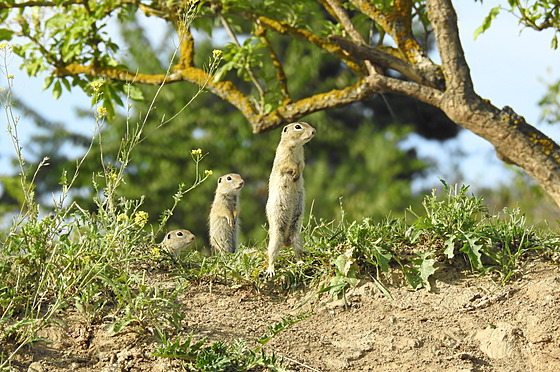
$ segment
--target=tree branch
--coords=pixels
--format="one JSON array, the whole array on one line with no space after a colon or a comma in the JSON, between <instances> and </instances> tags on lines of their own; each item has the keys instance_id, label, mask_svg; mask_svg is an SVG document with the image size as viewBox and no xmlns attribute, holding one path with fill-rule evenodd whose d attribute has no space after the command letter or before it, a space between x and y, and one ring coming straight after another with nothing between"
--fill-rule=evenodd
<instances>
[{"instance_id":1,"label":"tree branch","mask_svg":"<svg viewBox=\"0 0 560 372\"><path fill-rule=\"evenodd\" d=\"M260 117L255 111L253 106L248 98L242 93L229 81L223 82L214 82L212 77L203 70L193 67L175 68L173 73L167 76L164 74L151 74L134 73L124 69L110 68L106 68L89 65L70 64L70 65L58 68L53 72L55 77L73 76L84 74L89 76L106 78L126 83L139 83L158 86L165 82L166 84L186 81L203 87L206 83L206 88L214 94L230 103L234 106L246 117L249 122L253 123L258 121Z\"/></svg>"},{"instance_id":2,"label":"tree branch","mask_svg":"<svg viewBox=\"0 0 560 372\"><path fill-rule=\"evenodd\" d=\"M369 76L367 80L371 87L371 89L378 93L392 93L406 95L432 105L436 107L440 107L443 99L445 97L445 93L437 89L413 82L405 81L394 78L381 75L377 75L375 76Z\"/></svg>"},{"instance_id":3,"label":"tree branch","mask_svg":"<svg viewBox=\"0 0 560 372\"><path fill-rule=\"evenodd\" d=\"M261 40L265 45L269 53L269 56L276 71L276 78L278 82L280 87L280 91L283 98L283 104L289 104L292 100L289 94L287 82L287 78L285 74L284 69L281 62L273 48L269 40L266 35L266 29L260 25L256 25L255 35L260 37Z\"/></svg>"},{"instance_id":4,"label":"tree branch","mask_svg":"<svg viewBox=\"0 0 560 372\"><path fill-rule=\"evenodd\" d=\"M350 58L337 46L321 38L306 30L293 27L287 23L274 20L267 17L252 13L247 12L248 17L254 20L259 25L283 35L290 35L306 41L332 54L348 66L354 73L361 74L362 68L356 61Z\"/></svg>"},{"instance_id":5,"label":"tree branch","mask_svg":"<svg viewBox=\"0 0 560 372\"><path fill-rule=\"evenodd\" d=\"M487 140L493 145L501 159L519 166L538 182L555 201L560 206L560 147L553 141L541 132L529 124L509 107L500 110L487 101L480 98L474 91L469 69L465 59L458 34L457 17L450 0L426 0L428 14L433 26L442 62L447 88L438 107L444 111L451 120Z\"/></svg>"},{"instance_id":6,"label":"tree branch","mask_svg":"<svg viewBox=\"0 0 560 372\"><path fill-rule=\"evenodd\" d=\"M328 92L314 95L300 100L291 104L282 106L270 113L261 117L258 121L252 123L254 133L261 133L275 128L287 123L295 121L306 115L329 108L335 108L366 99L372 96L375 92L366 80L362 79L352 86L342 89L335 89Z\"/></svg>"},{"instance_id":7,"label":"tree branch","mask_svg":"<svg viewBox=\"0 0 560 372\"><path fill-rule=\"evenodd\" d=\"M60 6L54 1L27 1L23 2L17 3L12 3L4 2L0 3L0 10L7 9L13 9L20 8L24 9L30 7L55 7ZM84 4L87 0L68 0L59 5L64 7L77 4Z\"/></svg>"},{"instance_id":8,"label":"tree branch","mask_svg":"<svg viewBox=\"0 0 560 372\"><path fill-rule=\"evenodd\" d=\"M343 27L346 33L357 43L366 45L369 44L363 37L359 32L351 21L346 12L342 7L338 0L321 0L321 2L327 10L333 13L335 17L338 21ZM370 75L376 74L382 71L377 71L371 63L371 62L366 60L366 67Z\"/></svg>"},{"instance_id":9,"label":"tree branch","mask_svg":"<svg viewBox=\"0 0 560 372\"><path fill-rule=\"evenodd\" d=\"M434 28L438 50L442 61L443 72L446 83L447 89L459 93L464 97L474 93L473 85L470 74L470 70L466 62L459 37L457 22L457 17L450 0L427 0L426 3L429 18Z\"/></svg>"},{"instance_id":10,"label":"tree branch","mask_svg":"<svg viewBox=\"0 0 560 372\"><path fill-rule=\"evenodd\" d=\"M442 75L441 70L439 74L425 74L402 60L392 55L383 52L377 49L367 45L355 43L338 35L330 35L329 40L347 52L356 59L367 60L381 67L392 69L402 74L412 80L420 84L435 88L441 90L445 90L445 85L443 80L434 77Z\"/></svg>"},{"instance_id":11,"label":"tree branch","mask_svg":"<svg viewBox=\"0 0 560 372\"><path fill-rule=\"evenodd\" d=\"M353 41L364 44L368 44L368 43L359 32L351 21L347 14L342 7L338 0L319 0L323 5L337 20L342 26L345 32L351 37Z\"/></svg>"}]
</instances>

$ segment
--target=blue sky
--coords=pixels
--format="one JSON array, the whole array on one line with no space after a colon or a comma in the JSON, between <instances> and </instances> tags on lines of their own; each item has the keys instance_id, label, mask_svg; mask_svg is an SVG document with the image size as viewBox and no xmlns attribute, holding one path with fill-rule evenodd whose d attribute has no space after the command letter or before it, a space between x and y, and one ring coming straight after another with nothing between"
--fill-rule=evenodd
<instances>
[{"instance_id":1,"label":"blue sky","mask_svg":"<svg viewBox=\"0 0 560 372\"><path fill-rule=\"evenodd\" d=\"M549 49L553 32L538 32L528 29L522 31L513 15L503 12L493 23L491 28L474 40L473 35L491 8L497 5L497 1L485 1L482 5L471 0L461 0L453 2L458 14L460 34L467 61L470 67L475 89L480 96L490 100L497 107L509 106L556 141L560 141L560 130L555 127L538 123L540 110L537 104L547 89L545 83L560 80L560 52ZM420 157L439 159L435 168L426 178L415 183L414 188L439 185L439 177L454 183L453 175L459 165L450 160L450 155L462 152L465 156L459 167L463 177L463 182L476 188L480 186L491 186L508 180L510 173L496 157L492 146L484 140L467 131L463 131L458 138L444 143L426 140L414 135L402 144L403 148L415 146ZM51 120L67 123L72 130L91 134L95 124L92 111L91 119L78 119L74 113L74 107L89 107L91 99L78 89L74 89L71 94L65 90L59 100L54 100L51 91L42 91L43 78L28 78L24 71L19 70L20 61L15 58L8 67L15 78L14 93ZM6 132L6 119L2 114L0 142L0 175L8 174L8 156L14 153L13 148ZM27 137L36 129L29 119L22 117L19 124L19 132L25 151ZM6 87L4 76L0 76L0 87ZM436 54L434 60L439 60Z\"/></svg>"}]
</instances>

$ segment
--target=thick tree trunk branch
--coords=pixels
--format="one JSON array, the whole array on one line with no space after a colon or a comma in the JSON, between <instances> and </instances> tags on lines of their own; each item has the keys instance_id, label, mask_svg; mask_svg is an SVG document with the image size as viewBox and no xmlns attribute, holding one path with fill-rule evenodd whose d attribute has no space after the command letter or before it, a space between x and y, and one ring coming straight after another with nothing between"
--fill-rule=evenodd
<instances>
[{"instance_id":1,"label":"thick tree trunk branch","mask_svg":"<svg viewBox=\"0 0 560 372\"><path fill-rule=\"evenodd\" d=\"M372 91L403 94L423 101L441 109L451 120L487 140L495 147L499 157L505 161L516 164L521 167L539 183L555 200L560 206L560 148L557 144L518 115L509 108L499 109L477 95L474 90L469 68L466 62L459 37L456 14L449 0L427 0L428 13L433 26L442 63L444 83L428 79L412 65L369 46L356 43L341 37L332 35L329 39L357 59L368 60L380 66L393 69L408 77L411 82L380 75L366 78ZM440 70L438 74L427 74L432 77L442 75Z\"/></svg>"},{"instance_id":2,"label":"thick tree trunk branch","mask_svg":"<svg viewBox=\"0 0 560 372\"><path fill-rule=\"evenodd\" d=\"M479 97L474 90L468 66L459 40L456 15L450 0L427 0L428 15L433 26L442 63L447 89L438 107L444 111L451 120L489 141L495 148L501 158L518 165L537 181L560 206L560 147L549 138L532 126L526 123L524 119L513 112L510 108L498 109Z\"/></svg>"},{"instance_id":3,"label":"thick tree trunk branch","mask_svg":"<svg viewBox=\"0 0 560 372\"><path fill-rule=\"evenodd\" d=\"M447 86L447 90L462 94L469 94L474 92L473 85L470 74L470 70L467 64L459 37L456 14L450 0L445 0L441 1L437 0L427 0L426 3L428 12L428 16L434 29L438 49L442 63L443 72Z\"/></svg>"}]
</instances>

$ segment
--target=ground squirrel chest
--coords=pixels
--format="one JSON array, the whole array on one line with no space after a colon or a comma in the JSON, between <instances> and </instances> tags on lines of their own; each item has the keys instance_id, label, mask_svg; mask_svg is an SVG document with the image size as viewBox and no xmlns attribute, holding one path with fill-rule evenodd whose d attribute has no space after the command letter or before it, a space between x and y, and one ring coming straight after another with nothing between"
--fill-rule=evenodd
<instances>
[{"instance_id":1,"label":"ground squirrel chest","mask_svg":"<svg viewBox=\"0 0 560 372\"><path fill-rule=\"evenodd\" d=\"M315 129L307 123L302 122L298 122L287 125L283 129L281 139L277 147L270 178L271 184L285 178L290 178L294 181L298 181L301 176L305 165L304 160L304 154L303 145L312 139L315 133Z\"/></svg>"},{"instance_id":2,"label":"ground squirrel chest","mask_svg":"<svg viewBox=\"0 0 560 372\"><path fill-rule=\"evenodd\" d=\"M237 248L237 239L239 227L238 215L240 210L239 205L239 192L244 185L244 181L239 174L234 173L230 173L219 178L209 217L209 232L210 244L215 252L229 252L233 253Z\"/></svg>"}]
</instances>

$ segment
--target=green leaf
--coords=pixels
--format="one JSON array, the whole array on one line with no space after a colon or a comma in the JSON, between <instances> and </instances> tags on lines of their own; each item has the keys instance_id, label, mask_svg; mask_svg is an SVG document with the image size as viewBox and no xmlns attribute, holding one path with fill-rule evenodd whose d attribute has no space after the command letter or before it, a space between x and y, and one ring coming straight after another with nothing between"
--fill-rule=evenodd
<instances>
[{"instance_id":1,"label":"green leaf","mask_svg":"<svg viewBox=\"0 0 560 372\"><path fill-rule=\"evenodd\" d=\"M479 270L483 270L484 268L481 261L481 256L480 249L483 245L477 244L478 238L474 233L467 233L464 237L467 241L460 250L468 255L471 265L471 267L475 268Z\"/></svg>"},{"instance_id":2,"label":"green leaf","mask_svg":"<svg viewBox=\"0 0 560 372\"><path fill-rule=\"evenodd\" d=\"M458 237L454 234L453 233L450 237L445 240L445 247L444 254L446 254L447 258L450 259L454 257L455 246L455 242L457 238Z\"/></svg>"},{"instance_id":3,"label":"green leaf","mask_svg":"<svg viewBox=\"0 0 560 372\"><path fill-rule=\"evenodd\" d=\"M65 78L61 78L62 82L65 87L68 91L71 91L71 87L69 81Z\"/></svg>"},{"instance_id":4,"label":"green leaf","mask_svg":"<svg viewBox=\"0 0 560 372\"><path fill-rule=\"evenodd\" d=\"M135 101L140 101L144 100L144 97L141 89L139 89L136 85L130 84L125 87L125 92L129 98Z\"/></svg>"},{"instance_id":5,"label":"green leaf","mask_svg":"<svg viewBox=\"0 0 560 372\"><path fill-rule=\"evenodd\" d=\"M64 13L58 13L45 22L47 23L45 24L47 28L64 28L71 20L70 16Z\"/></svg>"},{"instance_id":6,"label":"green leaf","mask_svg":"<svg viewBox=\"0 0 560 372\"><path fill-rule=\"evenodd\" d=\"M496 7L491 9L489 14L484 20L481 26L479 27L475 30L473 38L476 40L476 39L479 35L487 30L491 25L492 20L496 18L497 14L498 15L501 8L502 7L498 6Z\"/></svg>"},{"instance_id":7,"label":"green leaf","mask_svg":"<svg viewBox=\"0 0 560 372\"><path fill-rule=\"evenodd\" d=\"M113 100L109 99L108 100L106 96L103 100L103 106L107 111L107 115L109 119L110 119L114 118L115 112L115 106Z\"/></svg>"},{"instance_id":8,"label":"green leaf","mask_svg":"<svg viewBox=\"0 0 560 372\"><path fill-rule=\"evenodd\" d=\"M54 85L53 90L53 95L55 99L58 99L60 96L62 92L62 87L60 81L61 80L57 80Z\"/></svg>"},{"instance_id":9,"label":"green leaf","mask_svg":"<svg viewBox=\"0 0 560 372\"><path fill-rule=\"evenodd\" d=\"M55 79L51 76L47 76L44 81L43 88L41 89L45 90L49 88L52 84L54 80Z\"/></svg>"},{"instance_id":10,"label":"green leaf","mask_svg":"<svg viewBox=\"0 0 560 372\"><path fill-rule=\"evenodd\" d=\"M10 41L12 38L14 33L15 32L8 29L0 29L0 41L4 40L6 41Z\"/></svg>"},{"instance_id":11,"label":"green leaf","mask_svg":"<svg viewBox=\"0 0 560 372\"><path fill-rule=\"evenodd\" d=\"M431 288L429 281L429 277L435 273L437 269L433 266L437 261L433 258L428 258L436 252L435 251L425 252L414 251L420 257L419 262L420 260L419 274L423 284L426 289L430 290Z\"/></svg>"},{"instance_id":12,"label":"green leaf","mask_svg":"<svg viewBox=\"0 0 560 372\"><path fill-rule=\"evenodd\" d=\"M413 252L419 257L410 261L417 267L413 267L412 270L416 278L407 278L410 284L416 288L422 286L429 290L432 288L429 282L429 277L435 273L437 269L433 266L436 262L435 258L430 258L436 251L423 252L416 250Z\"/></svg>"},{"instance_id":13,"label":"green leaf","mask_svg":"<svg viewBox=\"0 0 560 372\"><path fill-rule=\"evenodd\" d=\"M371 277L373 282L377 287L388 299L393 300L393 298L391 294L387 288L378 280L374 277L373 276Z\"/></svg>"}]
</instances>

